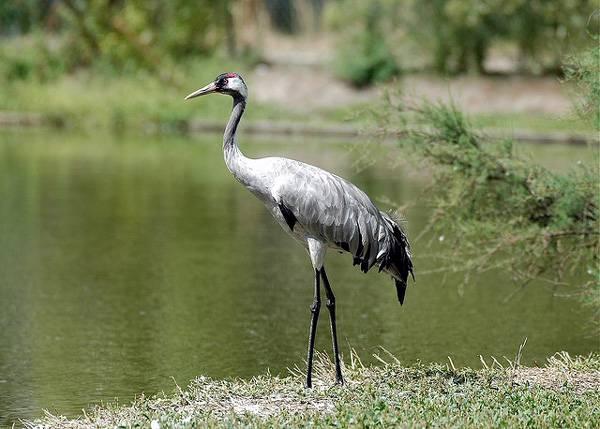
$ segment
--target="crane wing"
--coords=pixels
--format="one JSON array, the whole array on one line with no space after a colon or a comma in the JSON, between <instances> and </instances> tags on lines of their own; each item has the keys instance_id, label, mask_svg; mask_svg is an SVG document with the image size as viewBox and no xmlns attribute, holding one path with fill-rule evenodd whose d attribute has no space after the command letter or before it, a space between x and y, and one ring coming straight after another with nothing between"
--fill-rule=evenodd
<instances>
[{"instance_id":1,"label":"crane wing","mask_svg":"<svg viewBox=\"0 0 600 429\"><path fill-rule=\"evenodd\" d=\"M340 177L316 167L293 160L282 159L286 164L281 166L280 173L272 185L271 192L290 228L301 226L307 235L349 252L355 257L354 261L361 264L361 269L365 272L375 264L388 247L389 235L389 227L378 209L364 192L351 183Z\"/></svg>"},{"instance_id":2,"label":"crane wing","mask_svg":"<svg viewBox=\"0 0 600 429\"><path fill-rule=\"evenodd\" d=\"M353 184L338 176L313 166L291 159L270 157L254 160L252 182L245 180L241 174L239 179L269 207L276 219L297 238L304 242L309 238L313 238L332 247L349 252L353 255L355 265L360 264L361 271L366 272L375 264L394 278L399 302L403 303L409 274L414 277L412 259L408 239L398 222L386 213L380 212L366 194Z\"/></svg>"}]
</instances>

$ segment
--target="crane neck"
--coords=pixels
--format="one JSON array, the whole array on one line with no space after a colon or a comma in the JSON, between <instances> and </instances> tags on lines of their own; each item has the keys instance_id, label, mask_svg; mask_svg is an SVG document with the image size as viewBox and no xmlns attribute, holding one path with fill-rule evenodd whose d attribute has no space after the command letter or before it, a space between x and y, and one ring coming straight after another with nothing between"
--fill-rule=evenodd
<instances>
[{"instance_id":1,"label":"crane neck","mask_svg":"<svg viewBox=\"0 0 600 429\"><path fill-rule=\"evenodd\" d=\"M228 122L225 129L223 140L223 147L225 162L229 170L238 180L243 181L241 177L246 170L245 166L247 159L240 150L237 144L236 134L238 125L245 110L246 104L246 98L239 96L233 97L233 108Z\"/></svg>"}]
</instances>

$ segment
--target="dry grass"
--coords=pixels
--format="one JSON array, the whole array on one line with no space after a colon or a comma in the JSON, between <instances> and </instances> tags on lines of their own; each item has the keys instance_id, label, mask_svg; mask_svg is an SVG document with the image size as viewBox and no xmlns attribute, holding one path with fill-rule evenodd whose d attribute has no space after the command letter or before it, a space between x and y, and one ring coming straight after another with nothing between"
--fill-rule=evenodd
<instances>
[{"instance_id":1,"label":"dry grass","mask_svg":"<svg viewBox=\"0 0 600 429\"><path fill-rule=\"evenodd\" d=\"M530 368L522 367L518 368L513 375L514 384L528 386L537 386L558 391L562 389L567 389L577 394L582 394L586 392L597 392L600 388L600 368L596 365L591 365L592 360L580 356L573 358L566 352L558 352L548 360L548 365L543 368Z\"/></svg>"}]
</instances>

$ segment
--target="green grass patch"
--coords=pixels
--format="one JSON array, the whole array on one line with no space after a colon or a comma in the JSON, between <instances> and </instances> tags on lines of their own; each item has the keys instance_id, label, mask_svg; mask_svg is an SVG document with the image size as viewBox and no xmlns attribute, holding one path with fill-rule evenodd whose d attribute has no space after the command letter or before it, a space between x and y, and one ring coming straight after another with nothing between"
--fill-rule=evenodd
<instances>
[{"instance_id":1,"label":"green grass patch","mask_svg":"<svg viewBox=\"0 0 600 429\"><path fill-rule=\"evenodd\" d=\"M76 73L62 76L54 80L43 82L33 79L9 81L0 85L0 110L16 112L38 113L73 128L140 129L145 126L154 125L164 129L177 128L184 122L192 119L213 120L225 120L231 108L231 100L226 97L214 97L209 101L184 102L184 96L209 82L224 70L239 70L244 73L244 65L215 59L207 59L180 66L185 70L185 77L180 73L172 82L163 80L146 72L128 73L120 75L96 69L82 70ZM292 113L280 108L253 103L247 113L249 120L264 119L280 120L294 117Z\"/></svg>"},{"instance_id":2,"label":"green grass patch","mask_svg":"<svg viewBox=\"0 0 600 429\"><path fill-rule=\"evenodd\" d=\"M158 77L145 71L120 73L101 65L69 74L61 73L56 77L43 80L32 76L25 78L0 79L0 111L40 114L54 124L62 124L68 128L118 130L125 130L180 131L189 120L224 121L229 113L232 102L226 97L214 97L209 101L204 100L185 103L183 99L187 94L210 81L224 70L235 70L250 76L251 67L240 62L218 57L191 60L178 66L171 80ZM308 113L302 113L271 103L267 104L255 102L252 98L251 88L251 105L246 114L246 121L274 121L297 122L314 126L346 123L362 129L371 124L373 104L366 102L343 105L338 107L317 109ZM478 127L505 130L526 130L543 133L589 133L593 131L590 123L571 115L560 117L553 115L526 113L501 113L497 114L477 114L472 116L473 123Z\"/></svg>"},{"instance_id":3,"label":"green grass patch","mask_svg":"<svg viewBox=\"0 0 600 429\"><path fill-rule=\"evenodd\" d=\"M595 135L595 131L589 122L578 117L573 114L557 115L538 113L474 113L469 116L471 122L476 128L491 129L509 132L516 130L533 132L543 134L563 133L568 134L573 133ZM344 122L353 124L359 127L366 127L372 123L372 116L369 112L375 107L370 103L358 103L320 111L320 116L324 122Z\"/></svg>"},{"instance_id":4,"label":"green grass patch","mask_svg":"<svg viewBox=\"0 0 600 429\"><path fill-rule=\"evenodd\" d=\"M48 414L36 422L26 422L27 427L77 428L108 427L130 428L137 427L183 428L216 427L333 427L352 428L375 427L483 427L590 428L600 426L600 357L596 355L583 358L572 358L563 351L550 358L545 368L525 368L509 361L502 364L496 359L482 360L483 369L456 369L451 365L434 364L405 367L391 355L383 354L379 358L383 365L365 368L355 354L344 368L347 384L342 387L333 385L333 369L330 360L320 354L316 368L317 380L315 389L303 389L301 370L292 371L289 377L262 376L247 380L215 380L205 377L196 378L185 390L178 387L173 394L163 394L150 398L141 396L128 406L113 405L98 407L74 420Z\"/></svg>"},{"instance_id":5,"label":"green grass patch","mask_svg":"<svg viewBox=\"0 0 600 429\"><path fill-rule=\"evenodd\" d=\"M594 132L593 128L589 123L573 114L560 116L559 115L526 113L496 113L492 114L475 114L470 116L472 123L478 128L492 128L502 130L522 130L533 131L541 133L551 133L560 132L571 133L573 132L590 134Z\"/></svg>"}]
</instances>

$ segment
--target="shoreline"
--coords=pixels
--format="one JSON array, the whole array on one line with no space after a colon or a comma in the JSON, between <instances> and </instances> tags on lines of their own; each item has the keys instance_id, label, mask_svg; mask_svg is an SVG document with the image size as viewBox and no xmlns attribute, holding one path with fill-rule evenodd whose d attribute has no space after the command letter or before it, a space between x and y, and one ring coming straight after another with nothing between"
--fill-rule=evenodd
<instances>
[{"instance_id":1,"label":"shoreline","mask_svg":"<svg viewBox=\"0 0 600 429\"><path fill-rule=\"evenodd\" d=\"M341 123L326 123L322 124L286 121L275 121L259 120L246 122L240 130L243 134L271 136L296 136L334 138L347 138L351 139L376 135L358 126ZM556 132L542 133L530 130L483 128L482 133L489 140L494 141L509 138L515 141L538 144L563 144L581 146L592 144L600 144L600 139L591 133L573 132ZM212 133L222 133L224 128L224 121L191 119L177 121L173 123L147 121L136 127L152 134L159 134L165 131L187 134ZM0 129L13 128L37 128L50 127L58 130L70 127L66 118L35 113L0 111Z\"/></svg>"}]
</instances>

